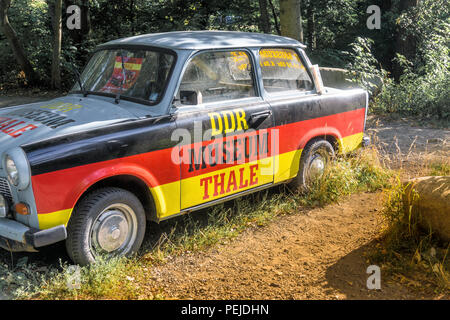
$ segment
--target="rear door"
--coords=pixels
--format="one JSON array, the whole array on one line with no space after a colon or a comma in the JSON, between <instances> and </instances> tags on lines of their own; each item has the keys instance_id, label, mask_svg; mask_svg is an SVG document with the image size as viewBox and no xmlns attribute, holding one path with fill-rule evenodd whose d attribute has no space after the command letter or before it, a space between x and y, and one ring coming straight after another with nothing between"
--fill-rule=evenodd
<instances>
[{"instance_id":1,"label":"rear door","mask_svg":"<svg viewBox=\"0 0 450 320\"><path fill-rule=\"evenodd\" d=\"M183 144L180 148L181 162L181 209L185 210L193 207L207 205L231 196L273 183L273 153L271 128L273 127L273 116L268 104L261 98L255 78L253 58L250 51L241 50L211 51L203 51L195 55L188 63L177 94L177 128L184 135Z\"/></svg>"},{"instance_id":2,"label":"rear door","mask_svg":"<svg viewBox=\"0 0 450 320\"><path fill-rule=\"evenodd\" d=\"M364 120L365 104L365 95L361 90L345 91L334 93L330 92L318 95L315 90L312 78L307 66L311 64L306 59L302 57L301 50L293 48L263 48L259 50L259 64L261 71L261 79L264 98L270 105L274 114L275 126L279 134L279 152L275 156L275 166L274 183L288 180L298 175L299 163L303 149L312 138L318 137L334 139L347 150L352 150L361 143Z\"/></svg>"},{"instance_id":3,"label":"rear door","mask_svg":"<svg viewBox=\"0 0 450 320\"><path fill-rule=\"evenodd\" d=\"M312 112L311 108L316 106L307 106L309 97L315 94L313 83L309 74L298 52L293 48L272 48L268 47L259 49L259 65L261 72L261 86L265 99L271 106L274 113L275 126L279 135L279 148L274 160L275 165L274 182L276 183L288 180L296 176L298 171L302 148L300 145L306 129L300 121L303 116Z\"/></svg>"}]
</instances>

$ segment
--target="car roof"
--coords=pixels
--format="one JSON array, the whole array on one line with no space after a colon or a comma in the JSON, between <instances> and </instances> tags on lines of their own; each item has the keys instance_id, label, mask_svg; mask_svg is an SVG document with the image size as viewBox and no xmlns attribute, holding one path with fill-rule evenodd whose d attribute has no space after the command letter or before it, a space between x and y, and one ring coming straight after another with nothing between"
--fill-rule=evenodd
<instances>
[{"instance_id":1,"label":"car roof","mask_svg":"<svg viewBox=\"0 0 450 320\"><path fill-rule=\"evenodd\" d=\"M114 40L106 43L103 45L139 45L161 47L170 49L187 50L216 49L240 47L288 46L299 46L304 48L305 46L295 39L268 34L246 32L224 31L174 31L176 32L155 33L136 36Z\"/></svg>"}]
</instances>

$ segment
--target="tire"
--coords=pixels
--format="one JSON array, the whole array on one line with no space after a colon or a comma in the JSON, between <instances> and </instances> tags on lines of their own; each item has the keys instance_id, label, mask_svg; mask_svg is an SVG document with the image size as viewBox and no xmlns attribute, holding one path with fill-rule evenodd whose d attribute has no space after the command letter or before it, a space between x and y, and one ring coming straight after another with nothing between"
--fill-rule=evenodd
<instances>
[{"instance_id":1,"label":"tire","mask_svg":"<svg viewBox=\"0 0 450 320\"><path fill-rule=\"evenodd\" d=\"M129 256L137 252L143 241L146 225L146 218L144 209L138 198L133 194L128 191L118 188L104 188L93 192L80 201L73 213L68 224L67 231L66 248L69 256L75 264L83 265L87 265L95 262L96 258L100 256L110 257L115 256Z\"/></svg>"},{"instance_id":2,"label":"tire","mask_svg":"<svg viewBox=\"0 0 450 320\"><path fill-rule=\"evenodd\" d=\"M291 183L292 186L299 191L304 192L308 190L311 186L312 182L320 178L320 177L329 165L331 161L335 156L335 152L333 146L328 141L321 139L314 139L309 142L303 150L300 161L298 174Z\"/></svg>"}]
</instances>

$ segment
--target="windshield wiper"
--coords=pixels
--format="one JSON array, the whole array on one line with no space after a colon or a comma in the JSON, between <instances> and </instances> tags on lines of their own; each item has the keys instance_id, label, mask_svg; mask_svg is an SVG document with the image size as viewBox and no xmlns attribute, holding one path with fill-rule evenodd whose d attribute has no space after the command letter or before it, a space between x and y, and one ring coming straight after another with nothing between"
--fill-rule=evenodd
<instances>
[{"instance_id":1,"label":"windshield wiper","mask_svg":"<svg viewBox=\"0 0 450 320\"><path fill-rule=\"evenodd\" d=\"M80 87L80 89L84 97L85 97L89 94L88 93L85 89L83 85L81 80L81 76L77 69L73 66L71 66L73 73L75 73L76 77L77 77L77 81Z\"/></svg>"},{"instance_id":2,"label":"windshield wiper","mask_svg":"<svg viewBox=\"0 0 450 320\"><path fill-rule=\"evenodd\" d=\"M123 54L122 50L120 51L121 57L122 66L123 78L121 82L120 89L116 96L115 101L115 102L117 105L120 101L120 97L122 93L123 87L123 85L126 81L126 71L125 67Z\"/></svg>"}]
</instances>

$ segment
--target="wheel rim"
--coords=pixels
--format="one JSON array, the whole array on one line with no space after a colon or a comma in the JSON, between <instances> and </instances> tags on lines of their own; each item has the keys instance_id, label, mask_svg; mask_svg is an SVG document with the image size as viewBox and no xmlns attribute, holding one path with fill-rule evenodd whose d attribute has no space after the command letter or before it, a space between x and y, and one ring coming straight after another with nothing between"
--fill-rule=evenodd
<instances>
[{"instance_id":1,"label":"wheel rim","mask_svg":"<svg viewBox=\"0 0 450 320\"><path fill-rule=\"evenodd\" d=\"M309 183L320 178L324 174L326 167L328 163L329 156L328 152L324 150L320 150L313 154L310 161L309 161L307 177Z\"/></svg>"},{"instance_id":2,"label":"wheel rim","mask_svg":"<svg viewBox=\"0 0 450 320\"><path fill-rule=\"evenodd\" d=\"M103 254L120 254L128 252L135 242L137 235L137 218L135 212L127 205L119 203L107 207L97 218L93 225L90 238L90 246L95 257L96 255Z\"/></svg>"}]
</instances>

